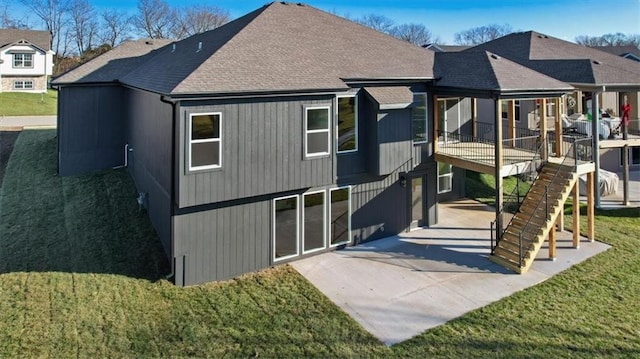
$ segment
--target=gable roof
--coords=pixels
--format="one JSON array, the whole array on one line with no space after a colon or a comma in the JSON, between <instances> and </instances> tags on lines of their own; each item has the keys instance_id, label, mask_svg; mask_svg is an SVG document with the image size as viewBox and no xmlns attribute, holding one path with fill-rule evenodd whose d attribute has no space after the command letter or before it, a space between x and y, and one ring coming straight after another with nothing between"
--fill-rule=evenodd
<instances>
[{"instance_id":1,"label":"gable roof","mask_svg":"<svg viewBox=\"0 0 640 359\"><path fill-rule=\"evenodd\" d=\"M441 45L433 43L422 46L425 48L431 50L435 52L457 52L465 50L471 47L472 46L462 45Z\"/></svg>"},{"instance_id":2,"label":"gable roof","mask_svg":"<svg viewBox=\"0 0 640 359\"><path fill-rule=\"evenodd\" d=\"M475 51L473 52L456 52L452 53L442 52L435 54L434 72L438 78L436 85L440 87L455 89L465 89L483 93L487 96L530 95L546 94L550 96L565 93L570 91L574 88L565 83L487 51Z\"/></svg>"},{"instance_id":3,"label":"gable roof","mask_svg":"<svg viewBox=\"0 0 640 359\"><path fill-rule=\"evenodd\" d=\"M347 20L306 5L274 2L216 29L183 40L162 49L155 58L120 79L128 85L164 94L190 94L347 89L346 83L352 81L370 81L420 79L433 79L433 53L424 49Z\"/></svg>"},{"instance_id":4,"label":"gable roof","mask_svg":"<svg viewBox=\"0 0 640 359\"><path fill-rule=\"evenodd\" d=\"M627 45L625 46L593 46L592 48L607 52L612 54L626 58L632 59L636 61L640 61L640 49L633 45Z\"/></svg>"},{"instance_id":5,"label":"gable roof","mask_svg":"<svg viewBox=\"0 0 640 359\"><path fill-rule=\"evenodd\" d=\"M127 41L110 50L71 70L56 77L52 82L53 85L58 85L72 83L90 83L113 82L117 81L123 76L147 61L151 57L155 54L153 51L170 43L172 40L160 39L144 39L133 41Z\"/></svg>"},{"instance_id":6,"label":"gable roof","mask_svg":"<svg viewBox=\"0 0 640 359\"><path fill-rule=\"evenodd\" d=\"M414 102L413 97L414 95L410 88L406 86L400 86L388 87L364 87L365 91L371 96L373 100L377 102L380 110L399 109L408 107Z\"/></svg>"},{"instance_id":7,"label":"gable roof","mask_svg":"<svg viewBox=\"0 0 640 359\"><path fill-rule=\"evenodd\" d=\"M47 51L51 50L51 36L48 31L36 30L7 29L6 29L0 29L0 49L21 40L25 40L43 50L43 51Z\"/></svg>"},{"instance_id":8,"label":"gable roof","mask_svg":"<svg viewBox=\"0 0 640 359\"><path fill-rule=\"evenodd\" d=\"M536 71L541 72L562 81L575 85L598 86L616 86L640 88L640 63L629 60L615 55L531 31L526 32L513 33L466 50L464 52L485 51L490 51Z\"/></svg>"}]
</instances>

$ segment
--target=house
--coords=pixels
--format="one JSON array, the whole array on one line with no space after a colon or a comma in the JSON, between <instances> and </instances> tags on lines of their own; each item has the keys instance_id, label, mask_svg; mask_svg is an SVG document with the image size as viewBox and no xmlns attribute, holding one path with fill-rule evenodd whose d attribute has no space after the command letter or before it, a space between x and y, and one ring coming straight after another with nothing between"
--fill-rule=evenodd
<instances>
[{"instance_id":1,"label":"house","mask_svg":"<svg viewBox=\"0 0 640 359\"><path fill-rule=\"evenodd\" d=\"M0 92L33 92L37 93L46 92L48 77L52 75L54 53L51 49L51 34L47 31L12 29L0 29Z\"/></svg>"},{"instance_id":2,"label":"house","mask_svg":"<svg viewBox=\"0 0 640 359\"><path fill-rule=\"evenodd\" d=\"M102 168L126 166L139 191L138 202L145 207L171 262L176 285L189 285L224 279L318 253L381 238L438 222L437 201L464 195L464 170L477 168L496 175L498 183L514 166L501 141L483 144L492 151L489 160L444 153L464 141L441 144L440 120L450 123L452 133L473 132L477 118L473 110L475 98L487 98L499 107L503 98L557 98L575 89L569 85L490 52L435 53L306 5L272 2L219 28L172 43L154 40L128 42L56 78L52 83L59 89L58 133L59 175L72 175ZM502 138L502 126L494 126L494 138ZM538 161L528 152L518 162ZM502 219L502 207L497 205L496 219ZM498 186L496 197L502 203L502 187ZM553 233L551 219L544 232ZM573 181L562 186L573 188Z\"/></svg>"},{"instance_id":3,"label":"house","mask_svg":"<svg viewBox=\"0 0 640 359\"><path fill-rule=\"evenodd\" d=\"M640 62L640 49L633 45L628 45L624 46L593 46L592 48L607 52L618 56Z\"/></svg>"},{"instance_id":4,"label":"house","mask_svg":"<svg viewBox=\"0 0 640 359\"><path fill-rule=\"evenodd\" d=\"M459 52L467 49L471 47L472 46L462 45L447 45L432 43L425 45L422 46L426 49L436 52Z\"/></svg>"}]
</instances>

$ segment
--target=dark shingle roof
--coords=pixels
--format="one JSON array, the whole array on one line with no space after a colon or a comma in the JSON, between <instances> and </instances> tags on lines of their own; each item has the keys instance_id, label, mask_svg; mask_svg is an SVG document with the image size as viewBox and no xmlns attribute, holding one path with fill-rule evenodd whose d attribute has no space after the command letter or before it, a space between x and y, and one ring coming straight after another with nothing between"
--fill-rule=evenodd
<instances>
[{"instance_id":1,"label":"dark shingle roof","mask_svg":"<svg viewBox=\"0 0 640 359\"><path fill-rule=\"evenodd\" d=\"M170 43L172 40L156 39L152 40L148 39L129 41L123 43L109 51L55 78L52 82L53 85L57 85L73 83L91 83L112 82L116 81L142 64L156 53L152 51Z\"/></svg>"},{"instance_id":2,"label":"dark shingle roof","mask_svg":"<svg viewBox=\"0 0 640 359\"><path fill-rule=\"evenodd\" d=\"M525 67L507 59L486 51L475 51L473 52L435 53L434 73L440 79L436 82L437 86L461 89L465 89L497 93L550 92L565 92L573 89L565 83Z\"/></svg>"},{"instance_id":3,"label":"dark shingle roof","mask_svg":"<svg viewBox=\"0 0 640 359\"><path fill-rule=\"evenodd\" d=\"M4 47L13 43L20 40L25 40L31 43L41 49L48 52L51 48L51 36L48 31L34 30L8 29L0 29L0 48Z\"/></svg>"},{"instance_id":4,"label":"dark shingle roof","mask_svg":"<svg viewBox=\"0 0 640 359\"><path fill-rule=\"evenodd\" d=\"M640 58L640 50L638 47L631 45L627 45L625 46L593 46L592 48L607 52L619 56L623 56L627 54L632 54Z\"/></svg>"},{"instance_id":5,"label":"dark shingle roof","mask_svg":"<svg viewBox=\"0 0 640 359\"><path fill-rule=\"evenodd\" d=\"M274 2L221 27L177 42L175 50L170 47L163 48L155 58L120 79L123 83L156 92L170 94L191 94L334 89L346 88L345 81L351 79L433 78L433 53L347 20L305 5L278 3Z\"/></svg>"},{"instance_id":6,"label":"dark shingle roof","mask_svg":"<svg viewBox=\"0 0 640 359\"><path fill-rule=\"evenodd\" d=\"M393 87L365 87L365 89L378 104L381 109L386 109L405 108L412 104L413 100L413 93L409 87L403 86L397 86Z\"/></svg>"},{"instance_id":7,"label":"dark shingle roof","mask_svg":"<svg viewBox=\"0 0 640 359\"><path fill-rule=\"evenodd\" d=\"M509 59L522 65L543 73L565 82L575 84L640 86L640 63L598 50L562 40L538 33L530 31L528 32L514 33L465 50L465 52L488 51Z\"/></svg>"}]
</instances>

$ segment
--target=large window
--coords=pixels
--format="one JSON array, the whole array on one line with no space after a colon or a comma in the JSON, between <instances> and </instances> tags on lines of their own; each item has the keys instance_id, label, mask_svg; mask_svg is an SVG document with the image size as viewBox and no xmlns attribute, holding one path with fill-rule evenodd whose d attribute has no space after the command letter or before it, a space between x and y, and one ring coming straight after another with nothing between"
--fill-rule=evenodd
<instances>
[{"instance_id":1,"label":"large window","mask_svg":"<svg viewBox=\"0 0 640 359\"><path fill-rule=\"evenodd\" d=\"M416 93L414 95L412 113L412 137L414 143L422 143L427 142L427 95L424 93Z\"/></svg>"},{"instance_id":2,"label":"large window","mask_svg":"<svg viewBox=\"0 0 640 359\"><path fill-rule=\"evenodd\" d=\"M330 245L335 246L348 243L350 242L350 188L347 187L330 190L330 217L331 221L330 226Z\"/></svg>"},{"instance_id":3,"label":"large window","mask_svg":"<svg viewBox=\"0 0 640 359\"><path fill-rule=\"evenodd\" d=\"M450 133L455 133L460 131L461 124L460 123L460 106L458 105L461 99L455 98L450 98L446 99L442 98L437 101L438 110L437 113L438 128L441 133L439 138L443 141L447 141Z\"/></svg>"},{"instance_id":4,"label":"large window","mask_svg":"<svg viewBox=\"0 0 640 359\"><path fill-rule=\"evenodd\" d=\"M14 53L13 56L13 67L16 68L32 68L33 66L33 54L29 53Z\"/></svg>"},{"instance_id":5,"label":"large window","mask_svg":"<svg viewBox=\"0 0 640 359\"><path fill-rule=\"evenodd\" d=\"M330 109L327 105L326 107L305 107L305 156L310 157L328 155L330 152Z\"/></svg>"},{"instance_id":6,"label":"large window","mask_svg":"<svg viewBox=\"0 0 640 359\"><path fill-rule=\"evenodd\" d=\"M338 133L337 152L348 152L357 151L358 147L357 126L358 119L357 116L357 100L355 96L348 97L337 97L338 109Z\"/></svg>"},{"instance_id":7,"label":"large window","mask_svg":"<svg viewBox=\"0 0 640 359\"><path fill-rule=\"evenodd\" d=\"M13 89L18 90L26 90L33 89L33 81L29 80L17 80L13 82Z\"/></svg>"},{"instance_id":8,"label":"large window","mask_svg":"<svg viewBox=\"0 0 640 359\"><path fill-rule=\"evenodd\" d=\"M221 167L221 113L208 113L206 114L194 114L190 115L189 126L189 170L201 170Z\"/></svg>"},{"instance_id":9,"label":"large window","mask_svg":"<svg viewBox=\"0 0 640 359\"><path fill-rule=\"evenodd\" d=\"M282 260L296 256L298 253L298 196L291 196L274 200L274 216L273 221L274 225L273 232L274 243L273 247L274 261Z\"/></svg>"},{"instance_id":10,"label":"large window","mask_svg":"<svg viewBox=\"0 0 640 359\"><path fill-rule=\"evenodd\" d=\"M444 163L438 163L438 193L446 193L452 191L452 178L453 176L452 165Z\"/></svg>"},{"instance_id":11,"label":"large window","mask_svg":"<svg viewBox=\"0 0 640 359\"><path fill-rule=\"evenodd\" d=\"M315 192L307 193L303 195L303 254L322 249L326 246L325 241L325 191Z\"/></svg>"}]
</instances>

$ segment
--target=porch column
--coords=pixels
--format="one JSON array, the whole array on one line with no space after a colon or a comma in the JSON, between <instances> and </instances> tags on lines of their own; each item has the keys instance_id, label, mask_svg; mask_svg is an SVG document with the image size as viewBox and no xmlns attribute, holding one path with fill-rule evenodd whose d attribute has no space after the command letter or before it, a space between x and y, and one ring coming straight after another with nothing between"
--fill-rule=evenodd
<instances>
[{"instance_id":1,"label":"porch column","mask_svg":"<svg viewBox=\"0 0 640 359\"><path fill-rule=\"evenodd\" d=\"M599 178L600 180L599 171L600 167L599 132L599 113L598 92L594 91L592 94L592 126L593 150L592 150L595 169L594 176L594 180L593 185L598 186L597 190L594 190L595 200L594 206L600 209L600 203Z\"/></svg>"},{"instance_id":2,"label":"porch column","mask_svg":"<svg viewBox=\"0 0 640 359\"><path fill-rule=\"evenodd\" d=\"M551 227L548 237L549 245L548 247L549 253L548 252L549 259L554 260L556 259L556 233L556 229L555 225Z\"/></svg>"},{"instance_id":3,"label":"porch column","mask_svg":"<svg viewBox=\"0 0 640 359\"><path fill-rule=\"evenodd\" d=\"M434 139L434 153L438 153L438 145L439 137L438 133L439 129L439 117L438 100L437 95L433 95L433 103L434 129L433 133Z\"/></svg>"},{"instance_id":4,"label":"porch column","mask_svg":"<svg viewBox=\"0 0 640 359\"><path fill-rule=\"evenodd\" d=\"M495 176L496 194L495 208L496 216L496 228L497 238L502 238L503 230L503 179L501 173L503 162L502 133L501 104L501 100L498 98L494 99L495 111L495 124L494 129L495 147L495 152L494 156L495 162L495 167L494 178Z\"/></svg>"},{"instance_id":5,"label":"porch column","mask_svg":"<svg viewBox=\"0 0 640 359\"><path fill-rule=\"evenodd\" d=\"M580 113L584 113L583 110L583 106L582 102L583 96L582 91L577 91L575 92L576 106L576 111L574 112Z\"/></svg>"},{"instance_id":6,"label":"porch column","mask_svg":"<svg viewBox=\"0 0 640 359\"><path fill-rule=\"evenodd\" d=\"M626 143L622 149L623 180L623 205L630 206L629 195L629 147ZM621 124L622 130L623 140L628 140L628 128L624 119ZM628 97L626 93L623 97L623 105L628 105Z\"/></svg>"},{"instance_id":7,"label":"porch column","mask_svg":"<svg viewBox=\"0 0 640 359\"><path fill-rule=\"evenodd\" d=\"M547 130L547 107L546 109L547 102L546 98L542 98L544 99L540 99L540 118L539 120L540 138L542 146L540 155L543 161L545 161L548 159Z\"/></svg>"},{"instance_id":8,"label":"porch column","mask_svg":"<svg viewBox=\"0 0 640 359\"><path fill-rule=\"evenodd\" d=\"M579 248L580 244L580 213L579 190L579 181L577 181L574 186L573 190L573 194L572 219L573 241L573 248Z\"/></svg>"},{"instance_id":9,"label":"porch column","mask_svg":"<svg viewBox=\"0 0 640 359\"><path fill-rule=\"evenodd\" d=\"M561 103L560 98L554 98L554 104L555 112L554 110L555 144L555 149L556 157L563 157L565 154L563 150L563 136L561 121L561 110L560 105ZM562 209L559 214L557 224L557 228L560 232L564 231L564 212Z\"/></svg>"},{"instance_id":10,"label":"porch column","mask_svg":"<svg viewBox=\"0 0 640 359\"><path fill-rule=\"evenodd\" d=\"M516 136L515 115L515 100L508 100L507 103L507 113L509 137L511 139L510 143L512 148L515 148L516 146L515 140Z\"/></svg>"},{"instance_id":11,"label":"porch column","mask_svg":"<svg viewBox=\"0 0 640 359\"><path fill-rule=\"evenodd\" d=\"M477 137L477 100L474 96L474 98L471 98L471 108L472 114L471 112L472 128L472 135L473 137Z\"/></svg>"},{"instance_id":12,"label":"porch column","mask_svg":"<svg viewBox=\"0 0 640 359\"><path fill-rule=\"evenodd\" d=\"M595 225L594 216L595 212L594 193L594 185L595 172L591 172L587 174L587 219L588 239L593 242L595 238Z\"/></svg>"}]
</instances>

